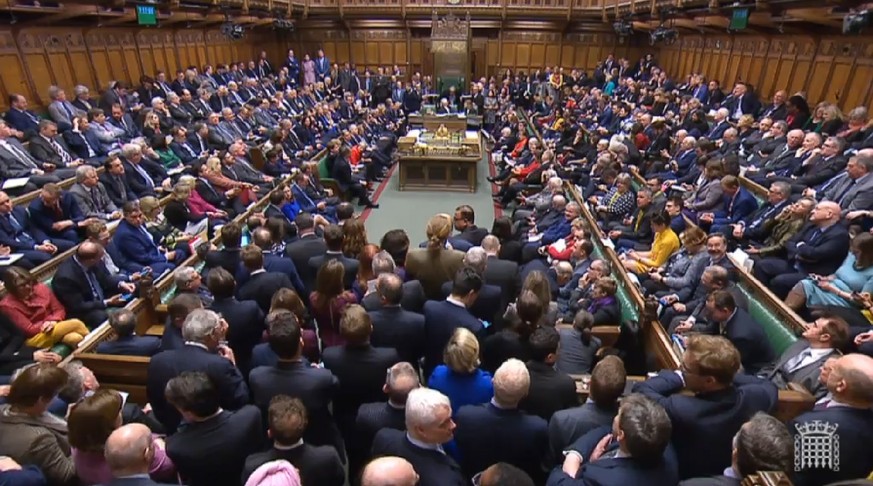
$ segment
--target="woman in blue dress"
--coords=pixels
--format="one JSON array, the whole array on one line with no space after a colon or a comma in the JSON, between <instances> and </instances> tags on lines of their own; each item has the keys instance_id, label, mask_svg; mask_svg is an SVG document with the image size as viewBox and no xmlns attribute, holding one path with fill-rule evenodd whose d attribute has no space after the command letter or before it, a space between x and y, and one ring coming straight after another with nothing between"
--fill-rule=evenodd
<instances>
[{"instance_id":1,"label":"woman in blue dress","mask_svg":"<svg viewBox=\"0 0 873 486\"><path fill-rule=\"evenodd\" d=\"M849 254L833 275L811 275L797 284L785 299L786 305L796 311L800 311L805 307L810 308L815 307L832 306L853 307L854 293L873 293L873 236L869 233L861 233L852 240Z\"/></svg>"}]
</instances>

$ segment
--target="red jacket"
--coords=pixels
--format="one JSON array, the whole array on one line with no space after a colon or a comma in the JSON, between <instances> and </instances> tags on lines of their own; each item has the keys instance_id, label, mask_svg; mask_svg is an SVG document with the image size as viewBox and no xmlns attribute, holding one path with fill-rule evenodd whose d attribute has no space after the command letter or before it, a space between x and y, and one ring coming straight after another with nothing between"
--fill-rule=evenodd
<instances>
[{"instance_id":1,"label":"red jacket","mask_svg":"<svg viewBox=\"0 0 873 486\"><path fill-rule=\"evenodd\" d=\"M40 283L35 283L31 296L25 301L20 300L9 293L0 301L0 310L8 316L15 326L19 328L26 337L30 338L40 333L44 322L49 321L62 321L66 319L66 311L47 285Z\"/></svg>"}]
</instances>

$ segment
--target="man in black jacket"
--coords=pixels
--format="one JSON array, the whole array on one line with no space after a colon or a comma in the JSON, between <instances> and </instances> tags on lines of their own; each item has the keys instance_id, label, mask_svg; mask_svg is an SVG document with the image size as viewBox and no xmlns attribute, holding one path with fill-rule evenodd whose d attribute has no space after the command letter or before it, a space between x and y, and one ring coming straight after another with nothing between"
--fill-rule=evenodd
<instances>
[{"instance_id":1,"label":"man in black jacket","mask_svg":"<svg viewBox=\"0 0 873 486\"><path fill-rule=\"evenodd\" d=\"M532 414L537 415L548 421L556 411L563 410L579 404L575 381L568 375L555 370L554 365L557 359L560 337L558 331L553 327L539 327L531 335L529 340L531 360L527 362L527 367L530 374L530 387L528 395L521 403L519 407Z\"/></svg>"},{"instance_id":2,"label":"man in black jacket","mask_svg":"<svg viewBox=\"0 0 873 486\"><path fill-rule=\"evenodd\" d=\"M260 247L253 245L248 245L241 250L241 258L244 268L249 274L249 278L240 288L237 293L240 300L255 300L263 311L268 312L273 295L280 289L285 288L294 289L294 285L286 274L277 272L269 272L264 269L264 255Z\"/></svg>"},{"instance_id":3,"label":"man in black jacket","mask_svg":"<svg viewBox=\"0 0 873 486\"><path fill-rule=\"evenodd\" d=\"M419 486L465 486L469 483L462 473L459 465L445 453L442 445L451 441L456 427L451 415L452 411L449 399L438 391L426 388L418 388L409 393L405 415L407 428L407 432L385 428L377 433L372 446L372 457L385 455L398 456L409 461L420 476Z\"/></svg>"},{"instance_id":4,"label":"man in black jacket","mask_svg":"<svg viewBox=\"0 0 873 486\"><path fill-rule=\"evenodd\" d=\"M186 424L184 428L169 437L166 442L166 452L187 484L194 486L225 486L237 485L247 456L261 450L264 444L260 412L255 406L247 405L233 412L222 409L217 387L206 373L188 371L166 382L166 399L180 413Z\"/></svg>"},{"instance_id":5,"label":"man in black jacket","mask_svg":"<svg viewBox=\"0 0 873 486\"><path fill-rule=\"evenodd\" d=\"M269 436L273 441L273 446L270 450L253 454L246 459L242 475L241 484L245 484L256 469L265 463L277 460L287 460L298 470L302 483L307 484L329 486L342 486L345 481L345 473L337 453L331 446L313 446L304 442L303 437L308 419L305 406L300 400L283 395L277 395L270 401L268 413Z\"/></svg>"},{"instance_id":6,"label":"man in black jacket","mask_svg":"<svg viewBox=\"0 0 873 486\"><path fill-rule=\"evenodd\" d=\"M420 386L419 374L410 362L400 362L389 368L382 390L388 397L388 402L382 401L362 404L358 409L355 424L355 428L360 439L363 450L370 451L373 439L378 431L387 428L398 430L406 430L405 415L405 407L409 393Z\"/></svg>"}]
</instances>

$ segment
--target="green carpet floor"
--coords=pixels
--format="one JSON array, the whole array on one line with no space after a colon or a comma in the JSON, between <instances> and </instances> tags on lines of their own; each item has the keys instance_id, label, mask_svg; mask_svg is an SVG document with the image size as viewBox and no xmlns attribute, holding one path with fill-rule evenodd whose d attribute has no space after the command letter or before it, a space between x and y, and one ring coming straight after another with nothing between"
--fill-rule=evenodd
<instances>
[{"instance_id":1,"label":"green carpet floor","mask_svg":"<svg viewBox=\"0 0 873 486\"><path fill-rule=\"evenodd\" d=\"M433 215L441 212L452 214L457 206L467 204L473 207L476 217L476 225L490 230L494 217L494 206L491 196L491 185L485 178L490 175L487 155L480 162L477 168L477 179L478 183L476 192L423 191L407 190L402 192L398 191L398 170L393 170L392 176L386 180L376 202L380 204L379 209L365 211L362 216L366 218L367 235L372 243L378 244L383 234L392 229L404 229L408 233L412 246L416 246L426 238L425 229L428 219Z\"/></svg>"}]
</instances>

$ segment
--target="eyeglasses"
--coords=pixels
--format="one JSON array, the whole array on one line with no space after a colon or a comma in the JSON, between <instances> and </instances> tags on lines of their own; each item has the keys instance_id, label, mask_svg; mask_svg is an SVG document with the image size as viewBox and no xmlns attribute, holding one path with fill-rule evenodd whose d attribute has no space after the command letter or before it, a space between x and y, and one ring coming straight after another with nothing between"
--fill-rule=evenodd
<instances>
[{"instance_id":1,"label":"eyeglasses","mask_svg":"<svg viewBox=\"0 0 873 486\"><path fill-rule=\"evenodd\" d=\"M472 477L472 485L475 486L480 486L481 482L481 478L483 475L484 471L481 471L477 473Z\"/></svg>"}]
</instances>

